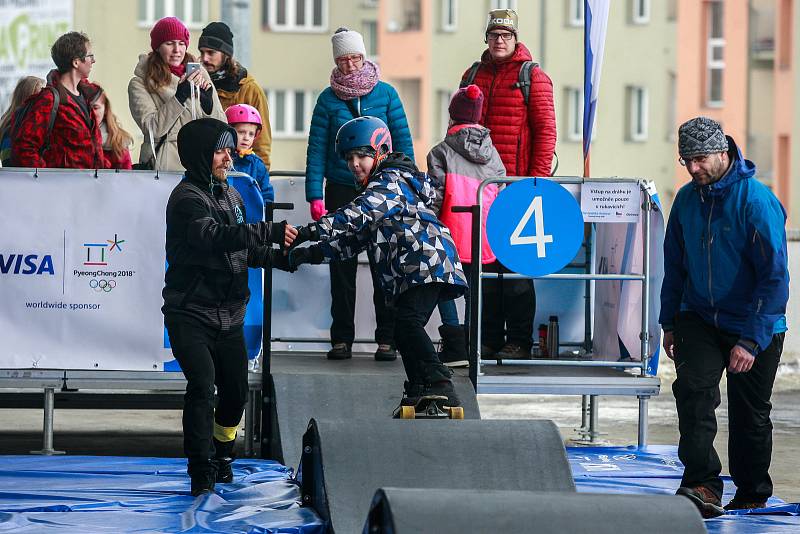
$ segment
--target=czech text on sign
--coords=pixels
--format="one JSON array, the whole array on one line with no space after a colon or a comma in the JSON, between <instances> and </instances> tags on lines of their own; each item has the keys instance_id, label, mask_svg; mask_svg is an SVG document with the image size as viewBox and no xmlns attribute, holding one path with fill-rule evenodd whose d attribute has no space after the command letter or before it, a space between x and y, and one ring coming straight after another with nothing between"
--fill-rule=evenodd
<instances>
[{"instance_id":1,"label":"czech text on sign","mask_svg":"<svg viewBox=\"0 0 800 534\"><path fill-rule=\"evenodd\" d=\"M639 183L626 182L624 183L584 183L581 187L581 211L586 222L609 223L636 223L640 214L641 194Z\"/></svg>"},{"instance_id":2,"label":"czech text on sign","mask_svg":"<svg viewBox=\"0 0 800 534\"><path fill-rule=\"evenodd\" d=\"M583 240L583 220L580 209L572 194L559 184L543 178L529 178L514 183L503 189L493 203L487 218L487 236L490 246L501 263L512 271L530 276L541 276L559 271L574 259Z\"/></svg>"}]
</instances>

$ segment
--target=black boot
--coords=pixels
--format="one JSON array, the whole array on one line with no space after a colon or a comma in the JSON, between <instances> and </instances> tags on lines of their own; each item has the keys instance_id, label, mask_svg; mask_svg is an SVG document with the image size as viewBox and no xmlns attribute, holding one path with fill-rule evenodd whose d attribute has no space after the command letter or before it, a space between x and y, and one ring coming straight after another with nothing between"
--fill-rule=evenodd
<instances>
[{"instance_id":1,"label":"black boot","mask_svg":"<svg viewBox=\"0 0 800 534\"><path fill-rule=\"evenodd\" d=\"M214 491L216 476L216 470L213 463L210 463L201 467L190 468L189 472L191 479L191 495L195 497L208 493L212 493Z\"/></svg>"},{"instance_id":2,"label":"black boot","mask_svg":"<svg viewBox=\"0 0 800 534\"><path fill-rule=\"evenodd\" d=\"M401 405L408 405L412 406L416 404L424 389L424 385L420 383L416 383L408 381L404 381L404 395L401 401Z\"/></svg>"},{"instance_id":3,"label":"black boot","mask_svg":"<svg viewBox=\"0 0 800 534\"><path fill-rule=\"evenodd\" d=\"M328 351L327 355L327 359L334 360L343 360L352 358L352 352L350 343L341 342L333 343L332 349Z\"/></svg>"},{"instance_id":4,"label":"black boot","mask_svg":"<svg viewBox=\"0 0 800 534\"><path fill-rule=\"evenodd\" d=\"M444 405L450 407L462 406L456 392L452 381L448 379L439 381L426 385L422 394L425 396L444 396L448 399Z\"/></svg>"},{"instance_id":5,"label":"black boot","mask_svg":"<svg viewBox=\"0 0 800 534\"><path fill-rule=\"evenodd\" d=\"M234 460L234 456L233 452L235 445L235 439L228 442L222 442L213 437L213 441L215 448L215 457L214 461L217 470L216 475L216 483L229 483L233 482L232 464Z\"/></svg>"},{"instance_id":6,"label":"black boot","mask_svg":"<svg viewBox=\"0 0 800 534\"><path fill-rule=\"evenodd\" d=\"M461 326L440 325L439 330L442 342L441 349L438 355L441 362L449 367L468 367L468 357L466 347L466 338L464 328Z\"/></svg>"}]
</instances>

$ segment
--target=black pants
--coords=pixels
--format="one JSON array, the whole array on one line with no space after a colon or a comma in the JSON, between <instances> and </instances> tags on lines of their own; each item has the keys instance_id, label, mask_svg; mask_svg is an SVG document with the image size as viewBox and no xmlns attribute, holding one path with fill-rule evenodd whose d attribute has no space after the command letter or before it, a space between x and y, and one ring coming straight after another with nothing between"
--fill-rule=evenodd
<instances>
[{"instance_id":1,"label":"black pants","mask_svg":"<svg viewBox=\"0 0 800 534\"><path fill-rule=\"evenodd\" d=\"M441 381L449 380L451 375L449 369L441 363L433 344L425 329L433 311L439 302L442 283L430 283L411 287L399 296L395 304L395 338L409 382L420 384L429 384Z\"/></svg>"},{"instance_id":2,"label":"black pants","mask_svg":"<svg viewBox=\"0 0 800 534\"><path fill-rule=\"evenodd\" d=\"M330 263L331 301L331 309L332 323L330 331L332 343L343 342L352 344L355 338L356 274L357 276L358 258L353 258L348 260ZM394 312L386 303L384 293L378 281L376 269L370 257L370 266L373 288L373 301L376 319L375 341L380 344L394 345ZM331 212L351 202L358 194L355 188L327 181L325 187L325 208Z\"/></svg>"},{"instance_id":3,"label":"black pants","mask_svg":"<svg viewBox=\"0 0 800 534\"><path fill-rule=\"evenodd\" d=\"M208 327L196 320L184 317L167 317L165 321L173 354L180 365L187 381L183 413L184 453L188 460L189 475L213 469L212 460L216 453L212 437L215 423L222 427L234 427L239 425L246 404L248 391L247 374L247 354L242 327L227 331L219 331ZM217 388L218 402L215 411L215 384ZM224 455L229 455L231 451L225 451Z\"/></svg>"},{"instance_id":4,"label":"black pants","mask_svg":"<svg viewBox=\"0 0 800 534\"><path fill-rule=\"evenodd\" d=\"M530 350L532 345L533 329L533 323L536 305L536 300L533 279L484 279L482 283L483 293L482 320L482 344L498 351L506 342L518 344L525 350ZM507 273L511 272L499 263L483 265L484 272Z\"/></svg>"},{"instance_id":5,"label":"black pants","mask_svg":"<svg viewBox=\"0 0 800 534\"><path fill-rule=\"evenodd\" d=\"M720 404L719 384L723 371L729 364L730 352L739 337L720 330L704 322L695 312L682 312L677 319L674 331L676 379L673 386L679 420L680 439L678 452L685 469L681 485L690 487L704 485L721 497L724 486L720 478L721 462L713 444L717 429L715 410ZM731 476L737 488L736 498L748 502L764 501L772 495L773 487L768 471L772 452L771 393L783 346L784 334L775 334L770 345L756 356L754 365L747 373L727 374L729 432L728 453Z\"/></svg>"}]
</instances>

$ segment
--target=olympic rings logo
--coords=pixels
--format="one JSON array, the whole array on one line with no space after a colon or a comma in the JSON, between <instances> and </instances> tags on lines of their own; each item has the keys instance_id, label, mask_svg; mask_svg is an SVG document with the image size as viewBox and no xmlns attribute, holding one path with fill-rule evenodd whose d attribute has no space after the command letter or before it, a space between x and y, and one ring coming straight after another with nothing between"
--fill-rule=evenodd
<instances>
[{"instance_id":1,"label":"olympic rings logo","mask_svg":"<svg viewBox=\"0 0 800 534\"><path fill-rule=\"evenodd\" d=\"M112 279L111 280L99 279L91 279L89 282L89 286L97 292L109 292L116 287L116 281Z\"/></svg>"}]
</instances>

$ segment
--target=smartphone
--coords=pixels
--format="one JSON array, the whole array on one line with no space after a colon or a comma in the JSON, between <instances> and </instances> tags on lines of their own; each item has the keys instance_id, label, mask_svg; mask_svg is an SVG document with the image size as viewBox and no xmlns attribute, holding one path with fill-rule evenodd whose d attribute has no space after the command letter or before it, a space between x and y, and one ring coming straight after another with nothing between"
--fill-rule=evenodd
<instances>
[{"instance_id":1,"label":"smartphone","mask_svg":"<svg viewBox=\"0 0 800 534\"><path fill-rule=\"evenodd\" d=\"M187 77L193 73L195 71L201 68L202 64L195 62L188 62L186 68L186 75Z\"/></svg>"}]
</instances>

